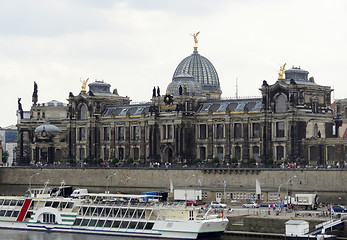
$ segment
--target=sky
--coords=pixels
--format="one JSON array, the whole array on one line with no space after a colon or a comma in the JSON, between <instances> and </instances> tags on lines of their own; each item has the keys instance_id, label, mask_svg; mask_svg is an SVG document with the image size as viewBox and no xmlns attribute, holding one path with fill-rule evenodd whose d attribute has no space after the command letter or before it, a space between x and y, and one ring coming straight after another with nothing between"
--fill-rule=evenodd
<instances>
[{"instance_id":1,"label":"sky","mask_svg":"<svg viewBox=\"0 0 347 240\"><path fill-rule=\"evenodd\" d=\"M66 103L70 91L78 96L82 85L80 81L89 78L89 83L103 80L111 85L111 91L116 88L120 96L128 96L135 102L146 102L151 99L153 86L159 86L163 93L171 81L174 72L181 60L192 54L194 43L192 34L200 31L198 47L199 54L210 60L216 69L219 77L223 98L235 97L237 90L238 97L260 96L260 89L263 79L271 85L277 81L279 68L286 62L286 68L299 67L310 72L309 77L313 76L317 84L333 87L332 99L347 98L346 84L347 78L346 66L347 62L347 1L341 0L149 0L0 0L0 127L5 127L16 123L17 98L20 98L24 111L29 111L32 104L32 96L35 80L38 85L38 103L44 103L54 100Z\"/></svg>"}]
</instances>

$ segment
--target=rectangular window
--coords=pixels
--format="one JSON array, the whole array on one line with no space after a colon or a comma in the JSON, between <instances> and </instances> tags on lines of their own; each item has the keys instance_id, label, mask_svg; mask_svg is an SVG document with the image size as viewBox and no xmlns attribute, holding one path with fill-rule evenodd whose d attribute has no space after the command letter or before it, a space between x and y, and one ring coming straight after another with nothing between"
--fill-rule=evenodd
<instances>
[{"instance_id":1,"label":"rectangular window","mask_svg":"<svg viewBox=\"0 0 347 240\"><path fill-rule=\"evenodd\" d=\"M252 151L253 149L253 157L255 160L259 160L260 159L259 152L259 147L257 146L253 146Z\"/></svg>"},{"instance_id":2,"label":"rectangular window","mask_svg":"<svg viewBox=\"0 0 347 240\"><path fill-rule=\"evenodd\" d=\"M120 126L122 127L118 127L118 139L120 140L124 140L124 135L125 137L124 130L124 126Z\"/></svg>"},{"instance_id":3,"label":"rectangular window","mask_svg":"<svg viewBox=\"0 0 347 240\"><path fill-rule=\"evenodd\" d=\"M162 139L166 139L167 138L166 131L166 125L163 125L162 128Z\"/></svg>"},{"instance_id":4,"label":"rectangular window","mask_svg":"<svg viewBox=\"0 0 347 240\"><path fill-rule=\"evenodd\" d=\"M104 150L104 159L105 161L109 160L109 148L105 147Z\"/></svg>"},{"instance_id":5,"label":"rectangular window","mask_svg":"<svg viewBox=\"0 0 347 240\"><path fill-rule=\"evenodd\" d=\"M285 137L285 127L284 122L277 122L276 125L276 137Z\"/></svg>"},{"instance_id":6,"label":"rectangular window","mask_svg":"<svg viewBox=\"0 0 347 240\"><path fill-rule=\"evenodd\" d=\"M124 148L119 148L119 160L124 160Z\"/></svg>"},{"instance_id":7,"label":"rectangular window","mask_svg":"<svg viewBox=\"0 0 347 240\"><path fill-rule=\"evenodd\" d=\"M327 159L329 161L334 161L335 159L335 147L333 146L328 146L327 149L327 156L328 154Z\"/></svg>"},{"instance_id":8,"label":"rectangular window","mask_svg":"<svg viewBox=\"0 0 347 240\"><path fill-rule=\"evenodd\" d=\"M84 148L80 148L79 151L80 155L80 159L82 162L85 158L85 149Z\"/></svg>"},{"instance_id":9,"label":"rectangular window","mask_svg":"<svg viewBox=\"0 0 347 240\"><path fill-rule=\"evenodd\" d=\"M260 124L258 123L252 123L252 137L255 138L259 138L260 136Z\"/></svg>"},{"instance_id":10,"label":"rectangular window","mask_svg":"<svg viewBox=\"0 0 347 240\"><path fill-rule=\"evenodd\" d=\"M223 160L223 147L217 147L217 156L219 160Z\"/></svg>"},{"instance_id":11,"label":"rectangular window","mask_svg":"<svg viewBox=\"0 0 347 240\"><path fill-rule=\"evenodd\" d=\"M136 147L134 149L134 160L138 160L139 158L139 149L140 148Z\"/></svg>"},{"instance_id":12,"label":"rectangular window","mask_svg":"<svg viewBox=\"0 0 347 240\"><path fill-rule=\"evenodd\" d=\"M200 139L206 139L207 137L206 124L201 124L199 125L200 131Z\"/></svg>"},{"instance_id":13,"label":"rectangular window","mask_svg":"<svg viewBox=\"0 0 347 240\"><path fill-rule=\"evenodd\" d=\"M140 138L140 130L139 126L134 126L133 128L133 132L134 140L139 140Z\"/></svg>"},{"instance_id":14,"label":"rectangular window","mask_svg":"<svg viewBox=\"0 0 347 240\"><path fill-rule=\"evenodd\" d=\"M242 130L241 123L235 123L234 126L234 138L237 139L242 138Z\"/></svg>"},{"instance_id":15,"label":"rectangular window","mask_svg":"<svg viewBox=\"0 0 347 240\"><path fill-rule=\"evenodd\" d=\"M276 146L276 159L279 160L283 160L284 158L284 147L282 146Z\"/></svg>"},{"instance_id":16,"label":"rectangular window","mask_svg":"<svg viewBox=\"0 0 347 240\"><path fill-rule=\"evenodd\" d=\"M110 140L110 127L104 127L104 140L106 141Z\"/></svg>"},{"instance_id":17,"label":"rectangular window","mask_svg":"<svg viewBox=\"0 0 347 240\"><path fill-rule=\"evenodd\" d=\"M79 141L85 141L86 139L86 131L85 127L80 127L79 130L79 136L78 134L79 138L78 137Z\"/></svg>"},{"instance_id":18,"label":"rectangular window","mask_svg":"<svg viewBox=\"0 0 347 240\"><path fill-rule=\"evenodd\" d=\"M204 147L200 147L200 158L202 161L206 159L206 148Z\"/></svg>"},{"instance_id":19,"label":"rectangular window","mask_svg":"<svg viewBox=\"0 0 347 240\"><path fill-rule=\"evenodd\" d=\"M173 137L173 126L172 125L168 125L167 127L168 135L168 139L172 139Z\"/></svg>"},{"instance_id":20,"label":"rectangular window","mask_svg":"<svg viewBox=\"0 0 347 240\"><path fill-rule=\"evenodd\" d=\"M224 124L217 124L216 129L216 137L217 139L221 139L224 138Z\"/></svg>"}]
</instances>

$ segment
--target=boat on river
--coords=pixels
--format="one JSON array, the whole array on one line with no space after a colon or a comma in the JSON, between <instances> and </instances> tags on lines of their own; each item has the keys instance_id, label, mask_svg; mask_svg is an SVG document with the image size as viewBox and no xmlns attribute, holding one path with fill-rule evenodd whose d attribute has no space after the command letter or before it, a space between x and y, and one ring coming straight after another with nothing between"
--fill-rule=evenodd
<instances>
[{"instance_id":1,"label":"boat on river","mask_svg":"<svg viewBox=\"0 0 347 240\"><path fill-rule=\"evenodd\" d=\"M78 198L64 197L53 195L46 188L42 190L31 190L27 196L0 196L0 228L9 229L28 230L106 235L144 237L178 239L187 239L210 238L217 239L225 230L229 220L222 214L212 214L212 211L205 210L199 207L189 206L182 203L160 202L144 202L142 198L154 196L123 194L88 193Z\"/></svg>"}]
</instances>

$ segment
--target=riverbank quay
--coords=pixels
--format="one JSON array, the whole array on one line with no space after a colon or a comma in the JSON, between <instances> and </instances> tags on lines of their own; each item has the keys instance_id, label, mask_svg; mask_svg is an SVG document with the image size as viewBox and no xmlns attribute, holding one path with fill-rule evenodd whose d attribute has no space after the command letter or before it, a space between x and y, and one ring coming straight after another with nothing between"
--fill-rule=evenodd
<instances>
[{"instance_id":1,"label":"riverbank quay","mask_svg":"<svg viewBox=\"0 0 347 240\"><path fill-rule=\"evenodd\" d=\"M172 184L173 188L198 188L205 192L203 201L207 203L215 200L218 192L222 197L222 201L230 205L232 199L242 202L251 201L250 197L255 193L257 179L261 187L262 201L276 201L275 197L281 189L281 196L290 195L296 193L318 193L320 203L327 203L347 205L347 169L276 169L254 168L153 168L115 167L92 168L87 167L49 167L0 167L0 194L11 195L23 195L28 188L29 182L34 187L41 187L49 179L49 186L56 187L63 181L74 188L86 188L91 192L104 192L107 184L110 192L137 193L151 191L160 191L169 192ZM283 185L288 179L292 179L291 184Z\"/></svg>"},{"instance_id":2,"label":"riverbank quay","mask_svg":"<svg viewBox=\"0 0 347 240\"><path fill-rule=\"evenodd\" d=\"M241 215L233 213L227 216L229 223L226 230L224 234L231 236L249 237L262 238L276 238L280 239L285 238L285 223L290 220L303 220L308 222L310 231L314 230L316 225L330 220L330 217L298 217L297 213L288 213L280 215L262 215L258 216L250 215ZM345 223L337 229L334 229L332 233L338 237L338 239L347 239L347 222L343 222Z\"/></svg>"}]
</instances>

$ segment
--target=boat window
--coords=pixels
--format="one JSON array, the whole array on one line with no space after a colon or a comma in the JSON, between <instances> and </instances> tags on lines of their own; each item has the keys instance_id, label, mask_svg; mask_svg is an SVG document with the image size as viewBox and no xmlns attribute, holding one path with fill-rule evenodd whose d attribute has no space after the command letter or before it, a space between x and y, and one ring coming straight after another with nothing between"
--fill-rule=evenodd
<instances>
[{"instance_id":1,"label":"boat window","mask_svg":"<svg viewBox=\"0 0 347 240\"><path fill-rule=\"evenodd\" d=\"M0 212L0 216L4 216L6 211L5 210L1 210Z\"/></svg>"},{"instance_id":2,"label":"boat window","mask_svg":"<svg viewBox=\"0 0 347 240\"><path fill-rule=\"evenodd\" d=\"M45 204L45 207L49 207L53 204L52 203L51 201L47 201Z\"/></svg>"},{"instance_id":3,"label":"boat window","mask_svg":"<svg viewBox=\"0 0 347 240\"><path fill-rule=\"evenodd\" d=\"M127 228L129 224L129 222L127 221L123 221L121 224L120 228Z\"/></svg>"},{"instance_id":4,"label":"boat window","mask_svg":"<svg viewBox=\"0 0 347 240\"><path fill-rule=\"evenodd\" d=\"M105 220L100 220L98 221L96 226L99 227L103 227L105 222Z\"/></svg>"},{"instance_id":5,"label":"boat window","mask_svg":"<svg viewBox=\"0 0 347 240\"><path fill-rule=\"evenodd\" d=\"M131 218L135 215L134 214L135 210L133 209L129 209L128 215L130 219ZM136 215L135 216L136 218Z\"/></svg>"},{"instance_id":6,"label":"boat window","mask_svg":"<svg viewBox=\"0 0 347 240\"><path fill-rule=\"evenodd\" d=\"M127 212L127 209L122 209L121 212L121 216L124 217L128 217L126 216Z\"/></svg>"},{"instance_id":7,"label":"boat window","mask_svg":"<svg viewBox=\"0 0 347 240\"><path fill-rule=\"evenodd\" d=\"M19 211L14 211L12 217L18 217L19 213Z\"/></svg>"},{"instance_id":8,"label":"boat window","mask_svg":"<svg viewBox=\"0 0 347 240\"><path fill-rule=\"evenodd\" d=\"M16 200L12 200L10 204L12 206L16 206L18 201Z\"/></svg>"},{"instance_id":9,"label":"boat window","mask_svg":"<svg viewBox=\"0 0 347 240\"><path fill-rule=\"evenodd\" d=\"M139 209L137 214L138 218L140 218L144 219L145 217L145 211L143 209Z\"/></svg>"},{"instance_id":10,"label":"boat window","mask_svg":"<svg viewBox=\"0 0 347 240\"><path fill-rule=\"evenodd\" d=\"M89 220L90 219L85 219L83 220L81 225L84 226L88 226Z\"/></svg>"},{"instance_id":11,"label":"boat window","mask_svg":"<svg viewBox=\"0 0 347 240\"><path fill-rule=\"evenodd\" d=\"M98 220L91 220L88 226L95 226L96 225L96 221Z\"/></svg>"},{"instance_id":12,"label":"boat window","mask_svg":"<svg viewBox=\"0 0 347 240\"><path fill-rule=\"evenodd\" d=\"M12 213L12 211L7 211L6 213L6 217L11 217Z\"/></svg>"},{"instance_id":13,"label":"boat window","mask_svg":"<svg viewBox=\"0 0 347 240\"><path fill-rule=\"evenodd\" d=\"M111 209L109 208L105 208L104 210L104 214L106 217L109 216L110 212Z\"/></svg>"},{"instance_id":14,"label":"boat window","mask_svg":"<svg viewBox=\"0 0 347 240\"><path fill-rule=\"evenodd\" d=\"M74 204L73 202L68 202L66 208L73 208Z\"/></svg>"},{"instance_id":15,"label":"boat window","mask_svg":"<svg viewBox=\"0 0 347 240\"><path fill-rule=\"evenodd\" d=\"M81 219L78 219L76 218L73 224L74 225L75 225L79 226L81 223Z\"/></svg>"},{"instance_id":16,"label":"boat window","mask_svg":"<svg viewBox=\"0 0 347 240\"><path fill-rule=\"evenodd\" d=\"M18 202L18 206L23 206L24 202L24 200L19 200Z\"/></svg>"},{"instance_id":17,"label":"boat window","mask_svg":"<svg viewBox=\"0 0 347 240\"><path fill-rule=\"evenodd\" d=\"M59 202L53 202L52 207L54 208L58 208L59 204Z\"/></svg>"},{"instance_id":18,"label":"boat window","mask_svg":"<svg viewBox=\"0 0 347 240\"><path fill-rule=\"evenodd\" d=\"M148 222L145 227L146 230L151 230L153 227L154 223L150 223Z\"/></svg>"},{"instance_id":19,"label":"boat window","mask_svg":"<svg viewBox=\"0 0 347 240\"><path fill-rule=\"evenodd\" d=\"M143 229L145 225L145 223L143 222L139 222L137 226L137 229Z\"/></svg>"},{"instance_id":20,"label":"boat window","mask_svg":"<svg viewBox=\"0 0 347 240\"><path fill-rule=\"evenodd\" d=\"M111 227L112 225L112 221L108 220L107 220L104 226L105 227Z\"/></svg>"},{"instance_id":21,"label":"boat window","mask_svg":"<svg viewBox=\"0 0 347 240\"><path fill-rule=\"evenodd\" d=\"M4 201L4 199L0 199L0 205L2 205Z\"/></svg>"},{"instance_id":22,"label":"boat window","mask_svg":"<svg viewBox=\"0 0 347 240\"><path fill-rule=\"evenodd\" d=\"M55 223L56 221L56 216L54 214L44 213L43 216L42 221L45 223Z\"/></svg>"},{"instance_id":23,"label":"boat window","mask_svg":"<svg viewBox=\"0 0 347 240\"><path fill-rule=\"evenodd\" d=\"M10 200L5 200L3 205L10 205Z\"/></svg>"},{"instance_id":24,"label":"boat window","mask_svg":"<svg viewBox=\"0 0 347 240\"><path fill-rule=\"evenodd\" d=\"M112 227L117 228L120 226L120 221L117 221L113 222L113 223Z\"/></svg>"},{"instance_id":25,"label":"boat window","mask_svg":"<svg viewBox=\"0 0 347 240\"><path fill-rule=\"evenodd\" d=\"M137 224L137 222L130 222L129 227L127 228L135 229Z\"/></svg>"}]
</instances>

